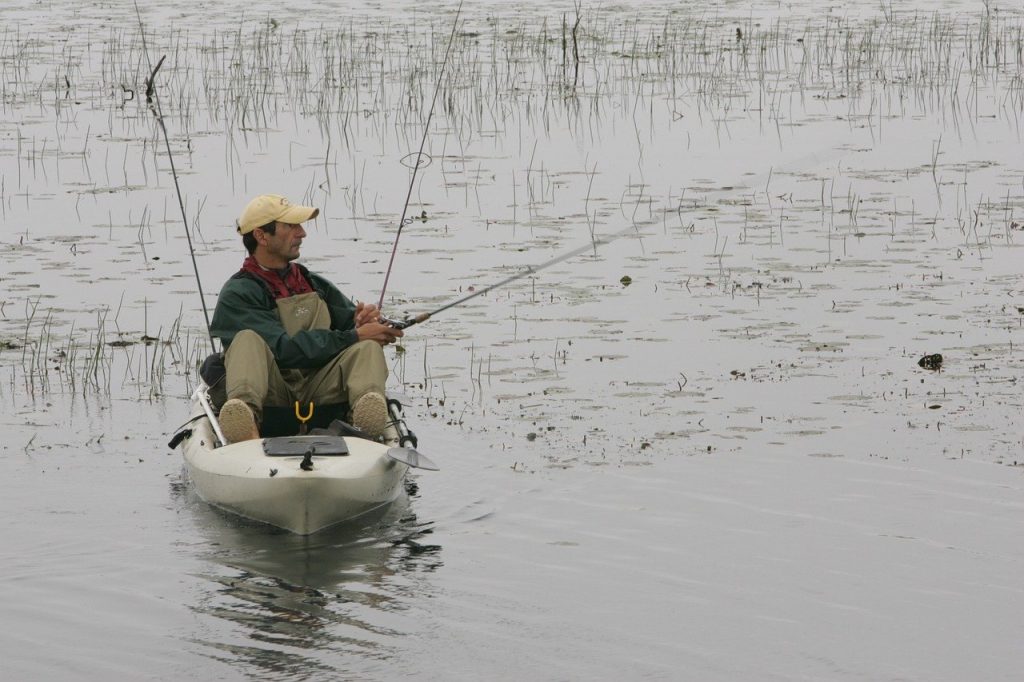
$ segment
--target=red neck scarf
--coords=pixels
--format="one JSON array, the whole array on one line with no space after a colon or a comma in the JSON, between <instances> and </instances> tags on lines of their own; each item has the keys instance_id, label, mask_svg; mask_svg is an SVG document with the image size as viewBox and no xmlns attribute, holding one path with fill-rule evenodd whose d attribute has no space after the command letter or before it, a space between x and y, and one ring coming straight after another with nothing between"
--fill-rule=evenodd
<instances>
[{"instance_id":1,"label":"red neck scarf","mask_svg":"<svg viewBox=\"0 0 1024 682\"><path fill-rule=\"evenodd\" d=\"M314 291L299 267L289 263L283 277L280 271L265 269L259 265L254 257L250 255L243 263L241 270L257 277L267 284L273 294L275 300Z\"/></svg>"}]
</instances>

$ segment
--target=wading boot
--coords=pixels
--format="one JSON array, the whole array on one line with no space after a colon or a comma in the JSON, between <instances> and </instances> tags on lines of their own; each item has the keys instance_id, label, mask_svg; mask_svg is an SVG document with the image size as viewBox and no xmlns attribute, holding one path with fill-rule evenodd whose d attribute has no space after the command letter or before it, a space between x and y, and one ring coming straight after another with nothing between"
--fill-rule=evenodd
<instances>
[{"instance_id":1,"label":"wading boot","mask_svg":"<svg viewBox=\"0 0 1024 682\"><path fill-rule=\"evenodd\" d=\"M364 395L357 400L352 410L352 424L372 438L379 438L383 433L388 423L389 416L385 397L379 393L372 392Z\"/></svg>"},{"instance_id":2,"label":"wading boot","mask_svg":"<svg viewBox=\"0 0 1024 682\"><path fill-rule=\"evenodd\" d=\"M230 399L224 403L220 411L219 418L221 429L228 443L235 443L260 438L259 433L252 410L246 403L238 399Z\"/></svg>"}]
</instances>

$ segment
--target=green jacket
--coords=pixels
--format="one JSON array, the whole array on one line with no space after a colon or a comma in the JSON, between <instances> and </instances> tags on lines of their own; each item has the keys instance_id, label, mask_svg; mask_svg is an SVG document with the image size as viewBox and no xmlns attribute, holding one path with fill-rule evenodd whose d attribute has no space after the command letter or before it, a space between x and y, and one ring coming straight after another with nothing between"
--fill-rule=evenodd
<instances>
[{"instance_id":1,"label":"green jacket","mask_svg":"<svg viewBox=\"0 0 1024 682\"><path fill-rule=\"evenodd\" d=\"M266 285L250 274L240 271L227 280L220 292L211 324L211 334L220 339L226 351L237 332L247 329L255 331L266 341L274 356L280 369L306 369L322 367L343 350L356 343L358 339L354 324L355 304L325 279L296 264L329 309L331 318L331 329L303 331L289 337L279 318L276 303Z\"/></svg>"}]
</instances>

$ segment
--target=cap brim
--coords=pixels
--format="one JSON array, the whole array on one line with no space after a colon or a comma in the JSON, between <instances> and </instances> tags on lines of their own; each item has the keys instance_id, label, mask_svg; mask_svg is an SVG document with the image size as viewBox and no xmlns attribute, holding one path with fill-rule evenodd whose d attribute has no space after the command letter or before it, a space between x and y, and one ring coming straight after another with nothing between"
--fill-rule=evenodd
<instances>
[{"instance_id":1,"label":"cap brim","mask_svg":"<svg viewBox=\"0 0 1024 682\"><path fill-rule=\"evenodd\" d=\"M277 218L277 221L292 224L297 224L302 223L317 217L320 209L313 207L294 205L290 205L281 216Z\"/></svg>"}]
</instances>

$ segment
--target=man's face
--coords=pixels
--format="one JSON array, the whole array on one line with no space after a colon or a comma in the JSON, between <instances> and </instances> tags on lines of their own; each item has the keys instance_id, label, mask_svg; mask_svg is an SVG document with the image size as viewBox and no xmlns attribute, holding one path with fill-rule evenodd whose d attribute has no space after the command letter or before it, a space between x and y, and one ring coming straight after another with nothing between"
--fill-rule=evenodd
<instances>
[{"instance_id":1,"label":"man's face","mask_svg":"<svg viewBox=\"0 0 1024 682\"><path fill-rule=\"evenodd\" d=\"M306 233L301 224L293 224L277 221L274 235L264 233L266 240L265 250L268 256L286 263L299 258L301 245Z\"/></svg>"}]
</instances>

